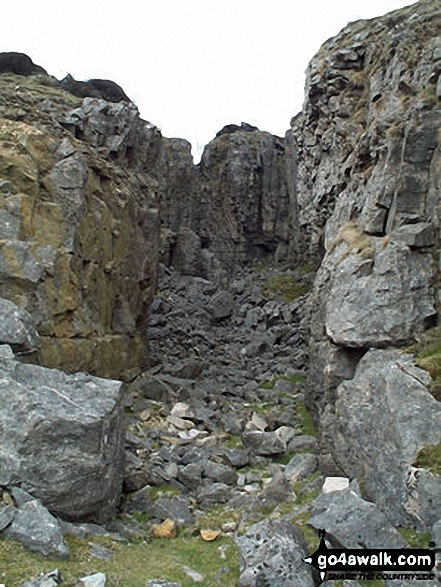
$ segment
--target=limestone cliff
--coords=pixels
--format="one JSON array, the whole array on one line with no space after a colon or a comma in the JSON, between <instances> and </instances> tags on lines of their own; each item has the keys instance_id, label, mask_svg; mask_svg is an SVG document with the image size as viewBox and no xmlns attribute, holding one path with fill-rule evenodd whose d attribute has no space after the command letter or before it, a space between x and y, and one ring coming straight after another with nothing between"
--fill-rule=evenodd
<instances>
[{"instance_id":1,"label":"limestone cliff","mask_svg":"<svg viewBox=\"0 0 441 587\"><path fill-rule=\"evenodd\" d=\"M367 497L389 509L389 514L398 523L432 524L441 507L436 497L440 490L440 478L426 471L411 488L407 477L424 445L436 445L440 439L440 405L428 391L431 381L399 354L374 349L403 348L419 340L424 331L437 323L438 289L441 157L439 144L441 81L440 1L421 2L377 19L349 24L339 35L325 43L308 67L304 111L294 119L286 136L293 231L291 245L295 262L312 261L320 266L310 300L310 355L315 357L310 370L308 400L321 428L323 470L342 473L363 481ZM425 426L435 433L429 439L409 405L406 417L405 397L414 397L413 410L424 412Z\"/></svg>"},{"instance_id":2,"label":"limestone cliff","mask_svg":"<svg viewBox=\"0 0 441 587\"><path fill-rule=\"evenodd\" d=\"M184 273L192 275L208 275L219 266L230 274L247 262L258 259L287 260L289 236L289 200L286 176L284 139L260 130L243 122L242 124L225 126L205 148L199 165L193 167L190 154L190 146L186 141L175 139L169 141L162 155L163 165L158 168L165 170L167 187L161 203L160 214L166 243L164 261L171 264Z\"/></svg>"},{"instance_id":3,"label":"limestone cliff","mask_svg":"<svg viewBox=\"0 0 441 587\"><path fill-rule=\"evenodd\" d=\"M162 139L158 130L141 119L135 106L129 102L112 103L96 98L79 99L64 90L56 80L43 73L24 76L7 71L0 76L0 295L29 311L36 321L41 343L37 356L29 355L27 359L71 372L81 370L108 377L129 377L146 365L148 310L155 288L159 228L157 210L157 184L149 175Z\"/></svg>"}]
</instances>

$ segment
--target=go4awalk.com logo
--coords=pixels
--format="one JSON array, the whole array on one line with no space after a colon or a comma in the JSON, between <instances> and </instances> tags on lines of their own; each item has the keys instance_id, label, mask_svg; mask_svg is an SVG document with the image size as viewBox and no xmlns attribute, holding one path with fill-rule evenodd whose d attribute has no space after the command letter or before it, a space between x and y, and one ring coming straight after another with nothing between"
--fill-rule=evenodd
<instances>
[{"instance_id":1,"label":"go4awalk.com logo","mask_svg":"<svg viewBox=\"0 0 441 587\"><path fill-rule=\"evenodd\" d=\"M327 547L325 539L326 534L325 530L320 530L320 544L318 549L303 561L312 565L319 571L321 582L330 579L340 580L350 579L354 580L395 579L407 580L411 579L420 580L429 580L435 578L436 554L441 549L435 549L431 542L431 549L337 549Z\"/></svg>"}]
</instances>

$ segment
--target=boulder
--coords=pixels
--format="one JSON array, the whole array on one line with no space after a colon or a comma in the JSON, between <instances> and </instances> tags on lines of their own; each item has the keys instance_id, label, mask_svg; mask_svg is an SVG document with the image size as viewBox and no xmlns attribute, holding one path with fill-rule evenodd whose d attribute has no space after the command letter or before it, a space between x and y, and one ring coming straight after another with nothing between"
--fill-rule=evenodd
<instances>
[{"instance_id":1,"label":"boulder","mask_svg":"<svg viewBox=\"0 0 441 587\"><path fill-rule=\"evenodd\" d=\"M422 526L428 529L441 515L441 478L436 472L436 462L432 470L428 461L426 468L418 464L418 454L425 447L440 445L441 437L441 406L427 389L432 379L428 373L416 367L412 356L396 350L380 350L372 349L360 361L353 380L341 383L337 390L337 399L335 407L335 426L332 430L332 450L334 457L349 478L356 478L362 481L365 497L375 502L386 515L397 524Z\"/></svg>"},{"instance_id":2,"label":"boulder","mask_svg":"<svg viewBox=\"0 0 441 587\"><path fill-rule=\"evenodd\" d=\"M47 556L64 557L68 557L69 553L69 548L63 537L61 529L56 518L49 513L39 500L33 500L22 505L16 512L11 524L3 532L3 537L18 541L31 551Z\"/></svg>"},{"instance_id":3,"label":"boulder","mask_svg":"<svg viewBox=\"0 0 441 587\"><path fill-rule=\"evenodd\" d=\"M334 547L351 549L362 548L403 548L408 545L387 518L374 503L365 501L349 489L345 491L323 494L316 499L313 505L313 516L309 519L308 524L317 530L326 529L327 537Z\"/></svg>"},{"instance_id":4,"label":"boulder","mask_svg":"<svg viewBox=\"0 0 441 587\"><path fill-rule=\"evenodd\" d=\"M239 587L259 587L264 585L282 587L313 587L314 583L309 566L302 561L307 554L302 533L299 529L286 520L266 520L249 528L245 535L236 537L236 542L241 554L240 574Z\"/></svg>"},{"instance_id":5,"label":"boulder","mask_svg":"<svg viewBox=\"0 0 441 587\"><path fill-rule=\"evenodd\" d=\"M326 258L321 271L328 271L332 276L325 300L325 326L328 337L336 344L346 347L372 347L399 346L413 341L426 327L427 319L435 314L433 290L432 261L431 255L416 251L412 251L404 244L391 242L385 248L378 242L375 253L371 259L362 254L354 254L354 249L345 242Z\"/></svg>"},{"instance_id":6,"label":"boulder","mask_svg":"<svg viewBox=\"0 0 441 587\"><path fill-rule=\"evenodd\" d=\"M0 346L0 395L2 399L0 411L0 485L19 485L41 501L52 512L69 520L93 520L102 522L114 514L120 498L122 483L124 438L123 440L124 400L121 382L101 379L86 374L66 375L61 372L37 366L22 364L15 360L9 346Z\"/></svg>"}]
</instances>

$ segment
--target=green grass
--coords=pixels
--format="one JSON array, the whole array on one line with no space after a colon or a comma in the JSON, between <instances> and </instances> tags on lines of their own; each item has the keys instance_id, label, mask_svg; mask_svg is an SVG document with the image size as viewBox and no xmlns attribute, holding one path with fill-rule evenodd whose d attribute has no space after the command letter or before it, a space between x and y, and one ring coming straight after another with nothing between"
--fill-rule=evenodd
<instances>
[{"instance_id":1,"label":"green grass","mask_svg":"<svg viewBox=\"0 0 441 587\"><path fill-rule=\"evenodd\" d=\"M441 475L441 442L436 445L426 446L422 448L418 454L413 466L420 468L426 469L438 475Z\"/></svg>"},{"instance_id":2,"label":"green grass","mask_svg":"<svg viewBox=\"0 0 441 587\"><path fill-rule=\"evenodd\" d=\"M172 540L158 539L147 542L143 541L121 544L94 538L94 542L104 544L114 552L114 558L108 562L90 557L90 539L83 540L68 537L71 554L68 561L43 557L28 552L20 544L9 541L0 541L0 580L8 587L19 587L24 581L58 568L64 577L63 587L73 587L79 578L99 572L105 573L107 577L106 587L139 587L146 584L147 579L160 578L181 583L182 587L194 587L194 581L185 574L181 566L188 566L205 577L203 584L206 587L217 587L218 583L216 576L222 567L229 567L230 572L222 576L221 584L227 587L233 587L237 585L239 574L239 555L233 539L224 536L214 542L205 542L199 537L178 537ZM226 559L221 558L219 547L225 545Z\"/></svg>"},{"instance_id":3,"label":"green grass","mask_svg":"<svg viewBox=\"0 0 441 587\"><path fill-rule=\"evenodd\" d=\"M284 375L282 376L277 376L270 380L265 380L260 384L260 388L269 390L273 390L276 384L280 380L284 380L289 382L295 385L305 385L307 380L305 376L295 375Z\"/></svg>"},{"instance_id":4,"label":"green grass","mask_svg":"<svg viewBox=\"0 0 441 587\"><path fill-rule=\"evenodd\" d=\"M433 380L429 388L429 390L438 401L441 401L441 326L438 326L425 332L420 342L406 349L405 352L409 352L415 355L415 362L417 366L429 372Z\"/></svg>"},{"instance_id":5,"label":"green grass","mask_svg":"<svg viewBox=\"0 0 441 587\"><path fill-rule=\"evenodd\" d=\"M293 276L282 274L270 278L266 280L262 287L262 292L265 297L270 299L279 298L288 303L293 301L299 297L308 293L309 289L306 285L297 281Z\"/></svg>"},{"instance_id":6,"label":"green grass","mask_svg":"<svg viewBox=\"0 0 441 587\"><path fill-rule=\"evenodd\" d=\"M401 535L412 548L420 548L427 549L431 540L431 534L428 532L423 532L415 530L411 528L396 528Z\"/></svg>"},{"instance_id":7,"label":"green grass","mask_svg":"<svg viewBox=\"0 0 441 587\"><path fill-rule=\"evenodd\" d=\"M299 414L302 428L302 434L307 435L318 437L318 433L316 428L311 414L302 400L298 400L296 405L297 413Z\"/></svg>"}]
</instances>

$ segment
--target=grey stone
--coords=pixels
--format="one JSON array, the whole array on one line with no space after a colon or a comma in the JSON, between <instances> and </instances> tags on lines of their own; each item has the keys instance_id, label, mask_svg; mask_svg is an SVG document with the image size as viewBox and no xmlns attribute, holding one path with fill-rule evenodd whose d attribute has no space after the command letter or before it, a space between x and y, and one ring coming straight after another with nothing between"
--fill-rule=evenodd
<instances>
[{"instance_id":1,"label":"grey stone","mask_svg":"<svg viewBox=\"0 0 441 587\"><path fill-rule=\"evenodd\" d=\"M286 443L274 432L251 431L243 433L242 438L244 446L259 455L265 456L283 454L286 450Z\"/></svg>"},{"instance_id":2,"label":"grey stone","mask_svg":"<svg viewBox=\"0 0 441 587\"><path fill-rule=\"evenodd\" d=\"M210 506L215 505L226 502L230 499L231 495L231 489L228 485L221 483L214 483L206 487L202 487L198 490L197 495L198 500L202 506Z\"/></svg>"},{"instance_id":3,"label":"grey stone","mask_svg":"<svg viewBox=\"0 0 441 587\"><path fill-rule=\"evenodd\" d=\"M404 244L412 248L422 248L435 246L435 231L433 226L427 223L419 223L415 224L407 224L399 227L391 233L391 240Z\"/></svg>"},{"instance_id":4,"label":"grey stone","mask_svg":"<svg viewBox=\"0 0 441 587\"><path fill-rule=\"evenodd\" d=\"M236 485L238 477L237 473L230 467L226 465L208 460L203 463L203 475L211 480L215 483L223 483L227 485Z\"/></svg>"},{"instance_id":5,"label":"grey stone","mask_svg":"<svg viewBox=\"0 0 441 587\"><path fill-rule=\"evenodd\" d=\"M21 543L30 550L46 556L68 557L69 553L69 549L67 544L64 539L58 522L38 500L34 500L23 505L18 509L10 526L3 531L3 535L7 538L12 540L16 540Z\"/></svg>"},{"instance_id":6,"label":"grey stone","mask_svg":"<svg viewBox=\"0 0 441 587\"><path fill-rule=\"evenodd\" d=\"M40 343L34 320L28 312L12 303L11 301L0 298L0 344L5 344L10 345L15 352L22 353L26 353L35 351L40 347Z\"/></svg>"},{"instance_id":7,"label":"grey stone","mask_svg":"<svg viewBox=\"0 0 441 587\"><path fill-rule=\"evenodd\" d=\"M274 507L279 504L295 500L296 496L290 483L281 471L278 471L273 477L268 485L267 485L260 498L263 507Z\"/></svg>"},{"instance_id":8,"label":"grey stone","mask_svg":"<svg viewBox=\"0 0 441 587\"><path fill-rule=\"evenodd\" d=\"M218 322L231 316L233 312L234 306L234 299L231 293L227 291L219 291L212 297L206 309L209 313L213 322Z\"/></svg>"},{"instance_id":9,"label":"grey stone","mask_svg":"<svg viewBox=\"0 0 441 587\"><path fill-rule=\"evenodd\" d=\"M441 407L427 389L431 379L428 373L416 367L412 356L396 350L373 350L367 353L359 363L355 376L351 381L341 383L337 391L337 400L335 408L335 426L332 430L331 446L337 462L344 464L346 476L364 480L364 496L373 501L395 522L406 526L414 524L428 528L441 516L441 478L425 469L415 470L414 464L420 451L424 446L435 445L441 441L440 421Z\"/></svg>"},{"instance_id":10,"label":"grey stone","mask_svg":"<svg viewBox=\"0 0 441 587\"><path fill-rule=\"evenodd\" d=\"M12 521L13 520L17 510L13 506L9 505L5 505L7 506L0 506L0 531L4 530Z\"/></svg>"},{"instance_id":11,"label":"grey stone","mask_svg":"<svg viewBox=\"0 0 441 587\"><path fill-rule=\"evenodd\" d=\"M328 538L335 547L344 548L402 548L406 546L406 542L392 525L388 519L375 504L365 501L350 490L340 492L333 492L319 496L313 504L313 516L309 519L308 524L317 530L325 528Z\"/></svg>"},{"instance_id":12,"label":"grey stone","mask_svg":"<svg viewBox=\"0 0 441 587\"><path fill-rule=\"evenodd\" d=\"M26 503L35 499L35 497L31 495L30 494L19 487L12 487L11 490L12 497L13 497L17 505L17 507L19 507Z\"/></svg>"},{"instance_id":13,"label":"grey stone","mask_svg":"<svg viewBox=\"0 0 441 587\"><path fill-rule=\"evenodd\" d=\"M193 523L194 518L190 509L188 499L181 497L170 498L164 497L160 497L155 503L152 509L152 512L154 516L162 520L170 519L179 524Z\"/></svg>"},{"instance_id":14,"label":"grey stone","mask_svg":"<svg viewBox=\"0 0 441 587\"><path fill-rule=\"evenodd\" d=\"M203 472L203 466L199 463L190 463L183 467L179 467L178 480L190 490L195 490L201 485Z\"/></svg>"},{"instance_id":15,"label":"grey stone","mask_svg":"<svg viewBox=\"0 0 441 587\"><path fill-rule=\"evenodd\" d=\"M304 453L306 454L298 454L293 457L285 467L284 472L285 477L292 482L296 482L308 476L316 471L318 466L318 460L315 454Z\"/></svg>"},{"instance_id":16,"label":"grey stone","mask_svg":"<svg viewBox=\"0 0 441 587\"><path fill-rule=\"evenodd\" d=\"M236 542L240 550L241 558L240 568L241 572L239 583L240 587L259 587L265 585L277 587L313 587L314 583L309 566L302 561L307 554L301 530L285 520L266 520L249 528L246 534L236 537Z\"/></svg>"},{"instance_id":17,"label":"grey stone","mask_svg":"<svg viewBox=\"0 0 441 587\"><path fill-rule=\"evenodd\" d=\"M288 448L288 452L300 452L304 450L313 450L317 448L317 439L315 436L307 435L298 435L293 438L289 441Z\"/></svg>"},{"instance_id":18,"label":"grey stone","mask_svg":"<svg viewBox=\"0 0 441 587\"><path fill-rule=\"evenodd\" d=\"M124 400L121 382L101 379L85 374L67 375L58 371L6 359L0 362L0 384L2 403L0 411L0 485L19 485L40 500L53 512L72 520L86 519L100 521L106 520L115 513L121 495L124 448L123 428L124 412Z\"/></svg>"},{"instance_id":19,"label":"grey stone","mask_svg":"<svg viewBox=\"0 0 441 587\"><path fill-rule=\"evenodd\" d=\"M436 312L433 301L431 255L410 251L407 246L391 242L384 249L378 248L373 259L366 259L359 255L350 254L344 258L349 248L338 247L324 267L333 274L332 284L326 296L326 311L325 324L327 335L336 344L347 347L383 347L389 345L399 346L405 343L411 343L425 328L425 321Z\"/></svg>"}]
</instances>

